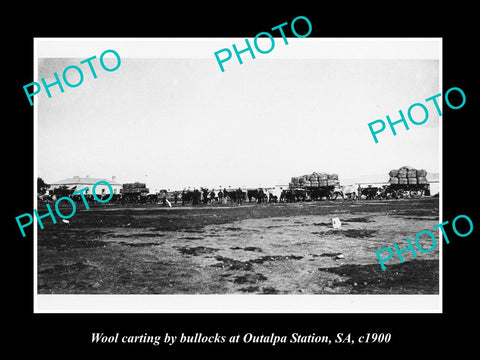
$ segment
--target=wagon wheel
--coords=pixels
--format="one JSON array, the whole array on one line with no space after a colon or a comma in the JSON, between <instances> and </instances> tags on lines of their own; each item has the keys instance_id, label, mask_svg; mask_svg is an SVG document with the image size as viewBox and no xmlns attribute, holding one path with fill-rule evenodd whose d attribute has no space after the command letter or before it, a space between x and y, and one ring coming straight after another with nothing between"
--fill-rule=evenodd
<instances>
[{"instance_id":1,"label":"wagon wheel","mask_svg":"<svg viewBox=\"0 0 480 360\"><path fill-rule=\"evenodd\" d=\"M414 189L416 190L411 190L410 192L410 196L416 198L420 198L424 196L424 190L422 189Z\"/></svg>"},{"instance_id":2,"label":"wagon wheel","mask_svg":"<svg viewBox=\"0 0 480 360\"><path fill-rule=\"evenodd\" d=\"M409 192L409 196L412 198L416 198L420 197L418 195L418 191L416 190L410 190Z\"/></svg>"}]
</instances>

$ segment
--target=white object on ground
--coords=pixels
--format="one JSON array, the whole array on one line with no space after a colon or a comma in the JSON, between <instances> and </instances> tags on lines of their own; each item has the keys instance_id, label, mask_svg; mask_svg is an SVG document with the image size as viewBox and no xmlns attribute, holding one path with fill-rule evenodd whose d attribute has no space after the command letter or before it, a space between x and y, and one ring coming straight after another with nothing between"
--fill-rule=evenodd
<instances>
[{"instance_id":1,"label":"white object on ground","mask_svg":"<svg viewBox=\"0 0 480 360\"><path fill-rule=\"evenodd\" d=\"M339 218L337 217L333 218L332 219L332 225L334 229L339 229L341 226L341 222Z\"/></svg>"}]
</instances>

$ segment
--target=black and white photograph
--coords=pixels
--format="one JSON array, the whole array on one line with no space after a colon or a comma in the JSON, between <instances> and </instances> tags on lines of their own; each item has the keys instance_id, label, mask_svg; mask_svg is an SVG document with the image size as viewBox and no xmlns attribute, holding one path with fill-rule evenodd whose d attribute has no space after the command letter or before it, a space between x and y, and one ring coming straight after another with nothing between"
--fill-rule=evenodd
<instances>
[{"instance_id":1,"label":"black and white photograph","mask_svg":"<svg viewBox=\"0 0 480 360\"><path fill-rule=\"evenodd\" d=\"M343 38L316 39L293 37L287 39L262 37L254 45L243 38L202 39L61 39L49 38L35 39L36 77L42 81L35 99L36 208L41 217L51 208L54 215L44 215L36 232L36 311L179 312L273 312L441 312L441 239L415 235L441 223L441 102L442 41L438 38L401 39ZM258 49L274 48L269 54L259 53ZM234 54L228 61L221 62L229 52Z\"/></svg>"},{"instance_id":2,"label":"black and white photograph","mask_svg":"<svg viewBox=\"0 0 480 360\"><path fill-rule=\"evenodd\" d=\"M478 92L475 58L475 10L466 4L375 3L285 3L250 6L244 3L180 4L177 8L158 3L54 4L23 4L6 12L4 70L3 180L5 238L4 295L9 316L5 324L5 349L18 355L28 347L37 356L53 358L68 356L166 358L244 354L250 357L293 354L297 357L389 356L393 354L429 358L453 349L458 356L473 354L477 333L470 325L475 315L478 241L476 108Z\"/></svg>"}]
</instances>

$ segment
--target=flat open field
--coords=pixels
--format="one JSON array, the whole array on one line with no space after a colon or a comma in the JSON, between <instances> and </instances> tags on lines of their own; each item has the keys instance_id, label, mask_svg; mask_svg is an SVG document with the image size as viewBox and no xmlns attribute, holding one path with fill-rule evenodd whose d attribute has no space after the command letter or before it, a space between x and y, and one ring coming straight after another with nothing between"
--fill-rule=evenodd
<instances>
[{"instance_id":1,"label":"flat open field","mask_svg":"<svg viewBox=\"0 0 480 360\"><path fill-rule=\"evenodd\" d=\"M387 271L382 271L375 254L375 250L398 243L401 249L407 246L405 238L409 237L413 243L416 234L422 230L431 230L439 221L439 198L362 201L339 200L285 204L204 205L195 207L178 205L171 208L154 205L131 207L108 204L77 212L70 220L70 224L45 222L45 230L38 229L38 294L328 294L439 294L439 257L438 246L430 253L418 252L415 260L410 252L403 252L406 262L400 263L397 255L386 263ZM333 229L331 222L332 217L339 217L342 223L341 229ZM426 250L432 246L431 241L427 235L422 245Z\"/></svg>"}]
</instances>

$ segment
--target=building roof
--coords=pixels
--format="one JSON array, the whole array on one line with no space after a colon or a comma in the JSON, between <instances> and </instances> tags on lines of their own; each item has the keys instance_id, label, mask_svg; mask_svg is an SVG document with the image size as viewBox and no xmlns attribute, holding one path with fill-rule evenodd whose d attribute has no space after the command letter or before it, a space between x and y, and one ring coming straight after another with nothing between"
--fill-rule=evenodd
<instances>
[{"instance_id":1,"label":"building roof","mask_svg":"<svg viewBox=\"0 0 480 360\"><path fill-rule=\"evenodd\" d=\"M115 181L103 178L80 177L75 176L76 177L69 178L55 182L54 182L49 185L93 185L99 181L105 181L109 183L111 185L121 185L121 184Z\"/></svg>"}]
</instances>

